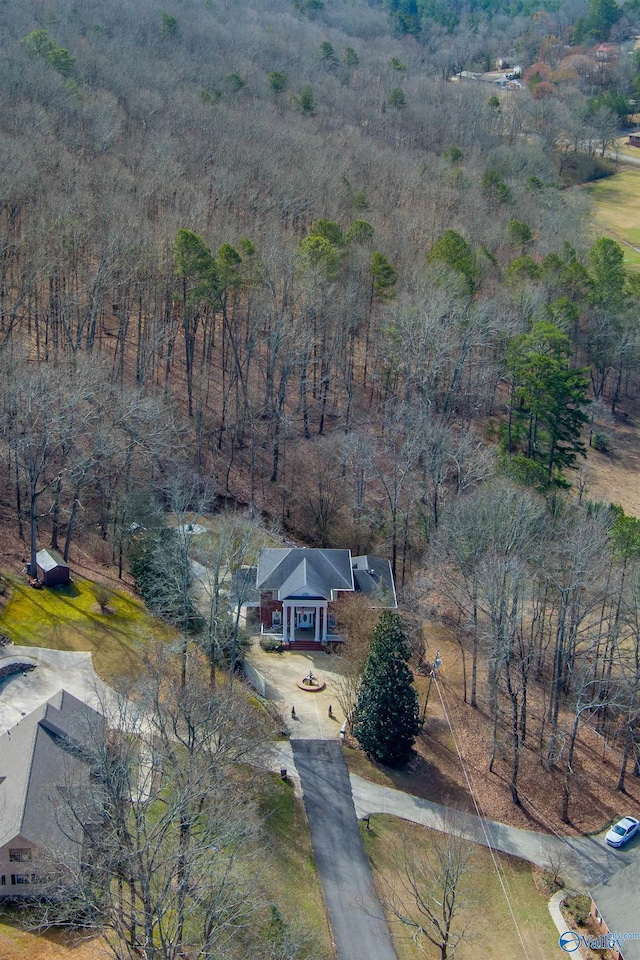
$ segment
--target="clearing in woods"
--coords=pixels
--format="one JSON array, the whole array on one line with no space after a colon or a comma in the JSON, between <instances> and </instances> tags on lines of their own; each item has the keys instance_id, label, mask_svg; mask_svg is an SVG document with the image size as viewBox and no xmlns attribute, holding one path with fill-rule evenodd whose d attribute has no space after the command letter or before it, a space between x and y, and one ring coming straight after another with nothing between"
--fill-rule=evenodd
<instances>
[{"instance_id":1,"label":"clearing in woods","mask_svg":"<svg viewBox=\"0 0 640 960\"><path fill-rule=\"evenodd\" d=\"M596 223L602 231L616 241L623 247L625 255L624 265L629 271L640 272L640 168L627 168L613 176L588 185L585 189L596 206ZM636 155L640 160L640 150L636 150Z\"/></svg>"}]
</instances>

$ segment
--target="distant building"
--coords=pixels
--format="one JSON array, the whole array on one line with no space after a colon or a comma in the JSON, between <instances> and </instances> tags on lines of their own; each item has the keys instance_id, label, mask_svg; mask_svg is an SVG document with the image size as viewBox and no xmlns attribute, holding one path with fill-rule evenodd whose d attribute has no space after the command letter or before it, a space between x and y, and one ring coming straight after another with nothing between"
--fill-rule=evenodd
<instances>
[{"instance_id":1,"label":"distant building","mask_svg":"<svg viewBox=\"0 0 640 960\"><path fill-rule=\"evenodd\" d=\"M58 552L52 549L42 549L36 553L36 575L38 580L46 586L53 586L70 583L70 569L68 564Z\"/></svg>"},{"instance_id":2,"label":"distant building","mask_svg":"<svg viewBox=\"0 0 640 960\"><path fill-rule=\"evenodd\" d=\"M57 890L64 886L64 876L69 864L79 858L82 829L65 800L71 789L80 791L89 783L90 769L87 760L86 744L92 729L101 726L103 719L97 712L64 690L60 691L0 736L0 898L32 896L49 889L54 876Z\"/></svg>"},{"instance_id":3,"label":"distant building","mask_svg":"<svg viewBox=\"0 0 640 960\"><path fill-rule=\"evenodd\" d=\"M593 50L596 61L603 63L609 63L618 60L618 51L615 45L610 43L602 43Z\"/></svg>"},{"instance_id":4,"label":"distant building","mask_svg":"<svg viewBox=\"0 0 640 960\"><path fill-rule=\"evenodd\" d=\"M628 143L629 146L640 147L640 131L632 133L629 134Z\"/></svg>"}]
</instances>

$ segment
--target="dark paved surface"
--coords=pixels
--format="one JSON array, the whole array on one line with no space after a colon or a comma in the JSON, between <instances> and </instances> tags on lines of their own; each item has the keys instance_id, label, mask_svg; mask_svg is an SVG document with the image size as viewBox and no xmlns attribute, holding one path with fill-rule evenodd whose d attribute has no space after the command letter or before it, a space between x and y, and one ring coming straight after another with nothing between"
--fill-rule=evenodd
<instances>
[{"instance_id":1,"label":"dark paved surface","mask_svg":"<svg viewBox=\"0 0 640 960\"><path fill-rule=\"evenodd\" d=\"M406 793L366 781L356 775L351 775L352 794L357 815L361 817L376 813L387 813L444 832L455 831L470 840L525 859L548 868L552 861L561 866L561 872L579 887L587 889L603 881L631 863L640 849L640 834L621 850L608 847L604 840L604 832L598 837L561 837L517 828L456 811Z\"/></svg>"},{"instance_id":2,"label":"dark paved surface","mask_svg":"<svg viewBox=\"0 0 640 960\"><path fill-rule=\"evenodd\" d=\"M292 740L294 761L300 778L315 857L339 960L397 960L381 906L373 890L373 878L360 838L349 778L339 743L319 740Z\"/></svg>"}]
</instances>

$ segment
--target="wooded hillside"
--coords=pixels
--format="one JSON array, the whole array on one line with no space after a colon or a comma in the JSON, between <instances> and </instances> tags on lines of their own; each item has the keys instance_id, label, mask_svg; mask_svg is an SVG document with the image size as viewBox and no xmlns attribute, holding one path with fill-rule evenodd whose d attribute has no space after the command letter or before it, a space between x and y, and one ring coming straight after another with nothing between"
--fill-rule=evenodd
<instances>
[{"instance_id":1,"label":"wooded hillside","mask_svg":"<svg viewBox=\"0 0 640 960\"><path fill-rule=\"evenodd\" d=\"M30 531L68 553L75 536L100 534L116 560L149 492L162 496L168 476L185 471L201 485L265 511L316 543L388 551L397 573L422 552L445 504L495 472L496 439L534 485L559 484L583 452L589 398L614 407L637 391L637 286L624 275L618 246L591 235L586 202L578 190L564 188L557 109L527 89L498 90L487 83L450 79L458 70L487 66L508 50L528 67L550 36L569 35L583 7L566 4L543 14L527 6L459 4L455 22L439 23L438 7L416 7L420 30L407 30L405 5L336 1L306 3L185 0L168 9L154 2L73 5L62 0L54 6L8 4L0 78L5 95L0 123L0 332L2 515L27 542Z\"/></svg>"}]
</instances>

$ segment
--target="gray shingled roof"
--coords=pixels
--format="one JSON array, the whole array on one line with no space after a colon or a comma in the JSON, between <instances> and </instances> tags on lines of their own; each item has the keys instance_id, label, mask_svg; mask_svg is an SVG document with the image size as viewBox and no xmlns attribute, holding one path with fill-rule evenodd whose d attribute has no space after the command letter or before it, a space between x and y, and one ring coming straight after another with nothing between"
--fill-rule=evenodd
<instances>
[{"instance_id":1,"label":"gray shingled roof","mask_svg":"<svg viewBox=\"0 0 640 960\"><path fill-rule=\"evenodd\" d=\"M42 570L47 572L61 566L69 570L69 565L57 551L50 549L42 549L36 553L36 563Z\"/></svg>"},{"instance_id":2,"label":"gray shingled roof","mask_svg":"<svg viewBox=\"0 0 640 960\"><path fill-rule=\"evenodd\" d=\"M356 590L378 600L381 605L387 608L397 608L397 601L394 582L390 562L385 559L364 555L353 558L352 563L355 586Z\"/></svg>"},{"instance_id":3,"label":"gray shingled roof","mask_svg":"<svg viewBox=\"0 0 640 960\"><path fill-rule=\"evenodd\" d=\"M60 690L56 695L33 711L0 737L0 848L19 835L42 849L59 856L73 847L73 828L70 823L63 823L64 815L56 801L69 784L88 781L89 769L82 757L82 744L87 742L91 727L103 722L99 714L64 690Z\"/></svg>"},{"instance_id":4,"label":"gray shingled roof","mask_svg":"<svg viewBox=\"0 0 640 960\"><path fill-rule=\"evenodd\" d=\"M243 566L232 572L232 580L230 594L231 601L236 605L239 601L242 606L250 606L259 605L260 597L259 593L256 587L256 582L257 566Z\"/></svg>"},{"instance_id":5,"label":"gray shingled roof","mask_svg":"<svg viewBox=\"0 0 640 960\"><path fill-rule=\"evenodd\" d=\"M277 548L264 548L259 553L256 581L256 585L259 590L276 590L280 600L296 597L307 598L332 599L335 591L353 591L354 585L350 551L345 549Z\"/></svg>"},{"instance_id":6,"label":"gray shingled roof","mask_svg":"<svg viewBox=\"0 0 640 960\"><path fill-rule=\"evenodd\" d=\"M611 933L640 933L640 860L635 859L631 864L591 890L590 895ZM621 948L625 960L640 960L640 939L626 940Z\"/></svg>"}]
</instances>

